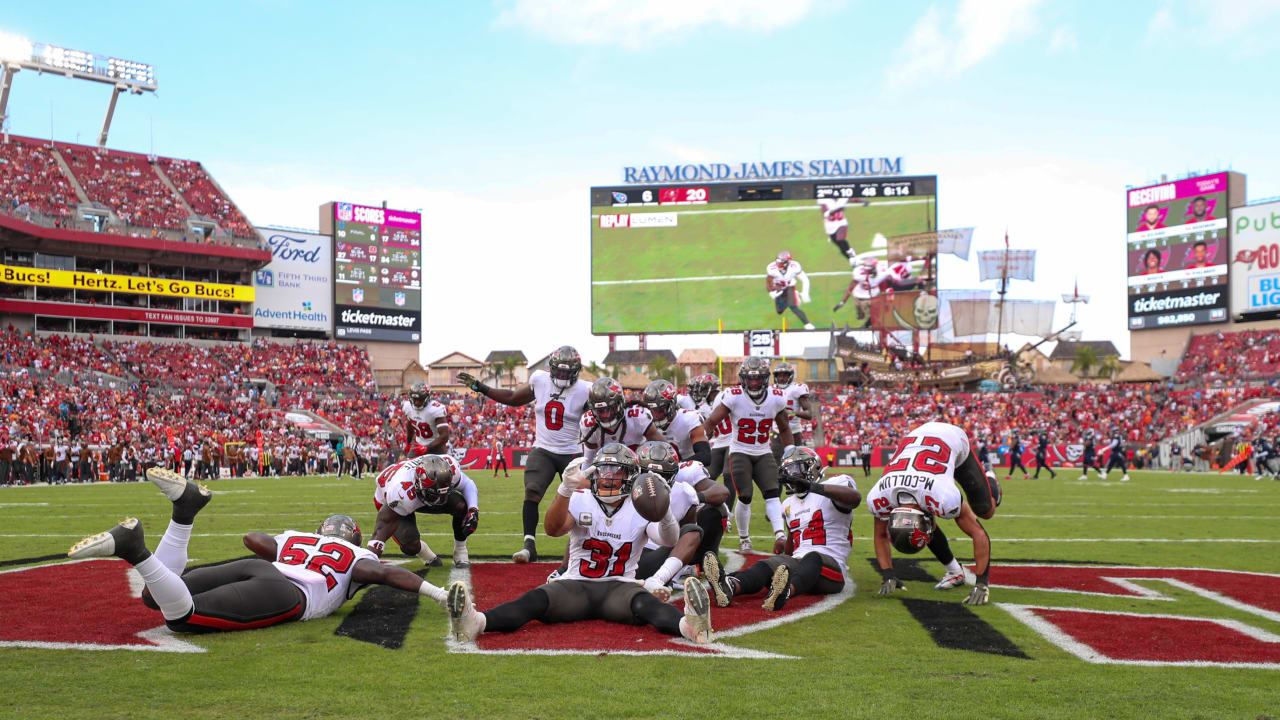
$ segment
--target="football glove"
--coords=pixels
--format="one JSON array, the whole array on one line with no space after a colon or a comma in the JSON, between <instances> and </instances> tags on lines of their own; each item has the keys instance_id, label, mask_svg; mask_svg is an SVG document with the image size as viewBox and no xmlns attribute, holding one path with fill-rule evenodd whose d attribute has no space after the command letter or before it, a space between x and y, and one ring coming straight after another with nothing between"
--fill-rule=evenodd
<instances>
[{"instance_id":1,"label":"football glove","mask_svg":"<svg viewBox=\"0 0 1280 720\"><path fill-rule=\"evenodd\" d=\"M906 586L900 581L894 577L890 577L885 579L876 594L879 597L886 597L898 590L905 590Z\"/></svg>"},{"instance_id":2,"label":"football glove","mask_svg":"<svg viewBox=\"0 0 1280 720\"><path fill-rule=\"evenodd\" d=\"M583 469L585 462L584 458L579 457L570 462L561 475L562 479L557 492L564 497L570 497L575 490L590 487L590 478Z\"/></svg>"},{"instance_id":3,"label":"football glove","mask_svg":"<svg viewBox=\"0 0 1280 720\"><path fill-rule=\"evenodd\" d=\"M843 300L842 301L833 307L833 312L838 311L845 305L847 301Z\"/></svg>"},{"instance_id":4,"label":"football glove","mask_svg":"<svg viewBox=\"0 0 1280 720\"><path fill-rule=\"evenodd\" d=\"M462 523L461 529L465 537L475 532L478 526L478 508L471 507L468 511Z\"/></svg>"},{"instance_id":5,"label":"football glove","mask_svg":"<svg viewBox=\"0 0 1280 720\"><path fill-rule=\"evenodd\" d=\"M799 299L801 304L806 304L810 302L810 295L807 292L799 294Z\"/></svg>"},{"instance_id":6,"label":"football glove","mask_svg":"<svg viewBox=\"0 0 1280 720\"><path fill-rule=\"evenodd\" d=\"M658 580L654 575L643 581L643 588L652 594L660 600L665 603L669 601L671 593L670 588L664 583Z\"/></svg>"},{"instance_id":7,"label":"football glove","mask_svg":"<svg viewBox=\"0 0 1280 720\"><path fill-rule=\"evenodd\" d=\"M467 372L463 371L458 373L457 378L458 382L462 384L469 389L473 391L483 393L486 386Z\"/></svg>"},{"instance_id":8,"label":"football glove","mask_svg":"<svg viewBox=\"0 0 1280 720\"><path fill-rule=\"evenodd\" d=\"M988 603L989 599L989 590L987 584L976 584L968 596L962 603L968 605L984 605Z\"/></svg>"}]
</instances>

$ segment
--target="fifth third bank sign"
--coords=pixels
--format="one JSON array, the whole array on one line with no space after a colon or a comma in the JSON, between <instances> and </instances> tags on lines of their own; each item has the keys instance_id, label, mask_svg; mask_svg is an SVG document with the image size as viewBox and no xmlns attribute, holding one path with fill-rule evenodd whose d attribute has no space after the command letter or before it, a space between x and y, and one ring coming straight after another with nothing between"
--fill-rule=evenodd
<instances>
[{"instance_id":1,"label":"fifth third bank sign","mask_svg":"<svg viewBox=\"0 0 1280 720\"><path fill-rule=\"evenodd\" d=\"M332 240L330 236L266 228L257 228L260 237L272 252L272 262L254 273L255 294L254 327L330 332L332 323Z\"/></svg>"}]
</instances>

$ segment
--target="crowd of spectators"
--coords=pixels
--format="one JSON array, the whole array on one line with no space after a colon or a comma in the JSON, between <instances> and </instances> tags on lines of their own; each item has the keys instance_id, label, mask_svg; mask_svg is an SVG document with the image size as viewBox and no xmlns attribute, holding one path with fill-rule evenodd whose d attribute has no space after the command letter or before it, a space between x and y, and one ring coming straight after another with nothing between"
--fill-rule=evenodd
<instances>
[{"instance_id":1,"label":"crowd of spectators","mask_svg":"<svg viewBox=\"0 0 1280 720\"><path fill-rule=\"evenodd\" d=\"M109 207L124 224L134 226L175 230L184 230L187 212L172 190L164 184L144 157L129 153L63 144L59 144L58 149L76 177L89 200Z\"/></svg>"},{"instance_id":2,"label":"crowd of spectators","mask_svg":"<svg viewBox=\"0 0 1280 720\"><path fill-rule=\"evenodd\" d=\"M233 204L227 196L220 192L200 163L193 161L169 158L160 158L158 162L170 179L178 189L188 204L197 215L217 222L220 227L234 236L244 238L254 238L255 234L253 227Z\"/></svg>"},{"instance_id":3,"label":"crowd of spectators","mask_svg":"<svg viewBox=\"0 0 1280 720\"><path fill-rule=\"evenodd\" d=\"M8 143L0 143L0 192L8 200L13 211L18 211L25 206L41 214L55 218L67 218L71 216L71 209L78 199L72 186L58 166L52 155L52 150L48 145L33 141L14 139Z\"/></svg>"},{"instance_id":4,"label":"crowd of spectators","mask_svg":"<svg viewBox=\"0 0 1280 720\"><path fill-rule=\"evenodd\" d=\"M1226 333L1221 332L1193 336L1178 367L1176 378L1179 382L1195 381L1218 386L1247 379L1280 375L1280 332L1251 330Z\"/></svg>"}]
</instances>

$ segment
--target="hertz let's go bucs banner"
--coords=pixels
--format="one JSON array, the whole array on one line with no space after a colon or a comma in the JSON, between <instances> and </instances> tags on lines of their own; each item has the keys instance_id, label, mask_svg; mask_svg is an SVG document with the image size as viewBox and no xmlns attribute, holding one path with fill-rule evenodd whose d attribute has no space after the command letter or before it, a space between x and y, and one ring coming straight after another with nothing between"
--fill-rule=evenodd
<instances>
[{"instance_id":1,"label":"hertz let's go bucs banner","mask_svg":"<svg viewBox=\"0 0 1280 720\"><path fill-rule=\"evenodd\" d=\"M126 293L160 295L230 301L252 302L255 298L255 287L249 286L106 274L39 268L0 265L0 282L13 284Z\"/></svg>"}]
</instances>

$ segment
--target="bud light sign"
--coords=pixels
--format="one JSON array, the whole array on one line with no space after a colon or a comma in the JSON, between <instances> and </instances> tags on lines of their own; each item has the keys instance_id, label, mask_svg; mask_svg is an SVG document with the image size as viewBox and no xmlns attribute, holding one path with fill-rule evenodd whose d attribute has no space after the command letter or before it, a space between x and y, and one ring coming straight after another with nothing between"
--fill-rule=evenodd
<instances>
[{"instance_id":1,"label":"bud light sign","mask_svg":"<svg viewBox=\"0 0 1280 720\"><path fill-rule=\"evenodd\" d=\"M325 235L264 228L258 228L259 237L272 253L272 261L268 266L255 272L256 298L254 312L254 326L262 328L308 330L327 332L332 330L332 247L332 238Z\"/></svg>"}]
</instances>

